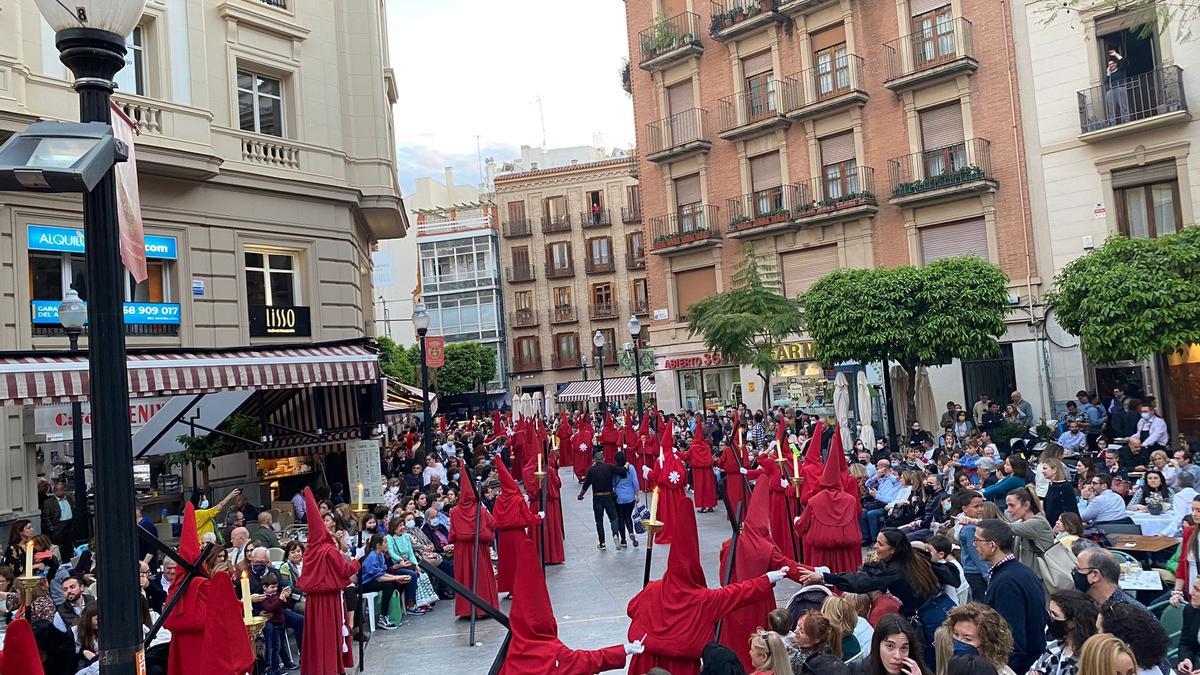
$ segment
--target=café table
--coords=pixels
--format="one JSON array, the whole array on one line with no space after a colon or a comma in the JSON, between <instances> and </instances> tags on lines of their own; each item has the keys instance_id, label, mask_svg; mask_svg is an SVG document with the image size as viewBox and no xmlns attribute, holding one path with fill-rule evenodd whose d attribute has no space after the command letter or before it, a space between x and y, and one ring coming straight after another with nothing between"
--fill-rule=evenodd
<instances>
[{"instance_id":1,"label":"caf\u00e9 table","mask_svg":"<svg viewBox=\"0 0 1200 675\"><path fill-rule=\"evenodd\" d=\"M1178 544L1180 539L1157 535L1150 536L1144 535L1136 535L1119 534L1108 536L1115 543L1107 548L1132 553L1158 553Z\"/></svg>"},{"instance_id":2,"label":"caf\u00e9 table","mask_svg":"<svg viewBox=\"0 0 1200 675\"><path fill-rule=\"evenodd\" d=\"M1156 535L1162 532L1174 522L1174 515L1172 511L1165 511L1157 516L1144 511L1128 511L1127 515L1141 528L1142 534L1147 536Z\"/></svg>"},{"instance_id":3,"label":"caf\u00e9 table","mask_svg":"<svg viewBox=\"0 0 1200 675\"><path fill-rule=\"evenodd\" d=\"M1163 588L1162 579L1158 572L1153 570L1138 570L1124 574L1120 577L1119 584L1120 588L1127 591L1161 591Z\"/></svg>"}]
</instances>

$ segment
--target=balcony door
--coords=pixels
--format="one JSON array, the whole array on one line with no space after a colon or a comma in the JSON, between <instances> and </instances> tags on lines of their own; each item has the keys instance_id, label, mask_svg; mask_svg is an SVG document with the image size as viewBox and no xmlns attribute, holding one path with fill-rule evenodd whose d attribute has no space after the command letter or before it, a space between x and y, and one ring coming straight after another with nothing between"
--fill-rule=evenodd
<instances>
[{"instance_id":1,"label":"balcony door","mask_svg":"<svg viewBox=\"0 0 1200 675\"><path fill-rule=\"evenodd\" d=\"M1156 48L1157 29L1152 25L1138 25L1132 13L1118 13L1096 21L1095 30L1097 37L1096 44L1099 49L1100 79L1104 85L1104 98L1102 104L1105 110L1105 119L1119 122L1134 121L1159 114L1160 99L1166 94L1165 86L1174 86L1174 82L1163 80L1161 59Z\"/></svg>"},{"instance_id":2,"label":"balcony door","mask_svg":"<svg viewBox=\"0 0 1200 675\"><path fill-rule=\"evenodd\" d=\"M511 248L512 264L514 275L519 277L524 276L528 276L531 269L529 255L527 247L522 246Z\"/></svg>"},{"instance_id":3,"label":"balcony door","mask_svg":"<svg viewBox=\"0 0 1200 675\"><path fill-rule=\"evenodd\" d=\"M956 51L952 7L943 0L912 0L911 5L913 17L913 31L912 40L914 69L918 70L955 57Z\"/></svg>"},{"instance_id":4,"label":"balcony door","mask_svg":"<svg viewBox=\"0 0 1200 675\"><path fill-rule=\"evenodd\" d=\"M843 24L835 26L810 35L815 67L816 99L820 100L844 93L850 89L850 78L848 52L845 35L845 28Z\"/></svg>"},{"instance_id":5,"label":"balcony door","mask_svg":"<svg viewBox=\"0 0 1200 675\"><path fill-rule=\"evenodd\" d=\"M704 228L700 175L699 173L674 180L676 197L678 226L676 231L683 232L689 232Z\"/></svg>"},{"instance_id":6,"label":"balcony door","mask_svg":"<svg viewBox=\"0 0 1200 675\"><path fill-rule=\"evenodd\" d=\"M770 214L783 207L781 165L779 152L775 151L754 157L750 159L751 180L753 193L751 197L753 211L750 215L755 218Z\"/></svg>"},{"instance_id":7,"label":"balcony door","mask_svg":"<svg viewBox=\"0 0 1200 675\"><path fill-rule=\"evenodd\" d=\"M821 154L822 174L822 195L817 199L837 199L845 195L859 193L859 184L853 131L820 139L819 144Z\"/></svg>"},{"instance_id":8,"label":"balcony door","mask_svg":"<svg viewBox=\"0 0 1200 675\"><path fill-rule=\"evenodd\" d=\"M744 123L753 122L773 114L778 110L772 92L772 76L773 64L771 51L768 50L742 60L744 82L743 83L743 96L745 116Z\"/></svg>"},{"instance_id":9,"label":"balcony door","mask_svg":"<svg viewBox=\"0 0 1200 675\"><path fill-rule=\"evenodd\" d=\"M684 145L700 138L699 116L691 111L695 108L695 104L692 80L690 78L667 88L668 116L667 128L668 140L664 147Z\"/></svg>"},{"instance_id":10,"label":"balcony door","mask_svg":"<svg viewBox=\"0 0 1200 675\"><path fill-rule=\"evenodd\" d=\"M928 180L966 167L968 163L964 135L961 104L957 100L952 103L920 111L919 115L922 137L924 178Z\"/></svg>"}]
</instances>

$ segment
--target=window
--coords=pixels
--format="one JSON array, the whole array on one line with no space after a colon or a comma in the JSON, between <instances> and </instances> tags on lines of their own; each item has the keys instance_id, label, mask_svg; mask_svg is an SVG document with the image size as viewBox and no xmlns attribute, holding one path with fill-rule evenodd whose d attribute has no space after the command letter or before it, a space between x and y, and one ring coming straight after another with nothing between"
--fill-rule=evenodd
<instances>
[{"instance_id":1,"label":"window","mask_svg":"<svg viewBox=\"0 0 1200 675\"><path fill-rule=\"evenodd\" d=\"M970 220L919 228L923 263L928 264L944 258L968 255L973 255L989 260L989 252L985 220L980 218Z\"/></svg>"},{"instance_id":2,"label":"window","mask_svg":"<svg viewBox=\"0 0 1200 675\"><path fill-rule=\"evenodd\" d=\"M508 202L507 207L509 222L513 223L526 220L525 201L515 201L513 202Z\"/></svg>"},{"instance_id":3,"label":"window","mask_svg":"<svg viewBox=\"0 0 1200 675\"><path fill-rule=\"evenodd\" d=\"M242 70L238 70L237 75L238 109L240 130L282 137L284 135L282 86L280 80Z\"/></svg>"},{"instance_id":4,"label":"window","mask_svg":"<svg viewBox=\"0 0 1200 675\"><path fill-rule=\"evenodd\" d=\"M842 93L850 87L850 77L847 46L845 40L845 26L840 24L810 35L815 66L815 78L817 89L817 98L821 99Z\"/></svg>"},{"instance_id":5,"label":"window","mask_svg":"<svg viewBox=\"0 0 1200 675\"><path fill-rule=\"evenodd\" d=\"M840 262L837 245L828 245L780 254L780 271L781 271L785 297L794 298L805 291L820 278L838 269Z\"/></svg>"},{"instance_id":6,"label":"window","mask_svg":"<svg viewBox=\"0 0 1200 675\"><path fill-rule=\"evenodd\" d=\"M604 363L607 365L615 364L617 360L617 353L621 348L621 343L616 342L616 334L615 329L611 328L598 329L604 337Z\"/></svg>"},{"instance_id":7,"label":"window","mask_svg":"<svg viewBox=\"0 0 1200 675\"><path fill-rule=\"evenodd\" d=\"M497 315L497 307L498 301L495 290L486 290L428 296L424 300L431 319L430 332L445 336L447 340L484 340L497 338L499 333L499 323Z\"/></svg>"},{"instance_id":8,"label":"window","mask_svg":"<svg viewBox=\"0 0 1200 675\"><path fill-rule=\"evenodd\" d=\"M280 306L298 306L301 301L297 271L298 266L296 255L291 253L247 250L244 255L248 305Z\"/></svg>"},{"instance_id":9,"label":"window","mask_svg":"<svg viewBox=\"0 0 1200 675\"><path fill-rule=\"evenodd\" d=\"M525 311L531 311L533 302L531 291L519 291L514 294L514 304L515 308L518 312Z\"/></svg>"},{"instance_id":10,"label":"window","mask_svg":"<svg viewBox=\"0 0 1200 675\"><path fill-rule=\"evenodd\" d=\"M923 163L926 178L931 178L966 167L968 163L964 134L961 103L957 100L948 104L919 111L919 121L922 135Z\"/></svg>"},{"instance_id":11,"label":"window","mask_svg":"<svg viewBox=\"0 0 1200 675\"><path fill-rule=\"evenodd\" d=\"M637 231L626 234L627 244L627 249L632 259L637 260L645 257L645 253L642 235L642 232Z\"/></svg>"},{"instance_id":12,"label":"window","mask_svg":"<svg viewBox=\"0 0 1200 675\"><path fill-rule=\"evenodd\" d=\"M710 266L697 269L677 272L674 275L675 292L677 301L676 314L677 321L685 321L687 316L687 308L700 300L715 294L717 290L716 286L715 267Z\"/></svg>"},{"instance_id":13,"label":"window","mask_svg":"<svg viewBox=\"0 0 1200 675\"><path fill-rule=\"evenodd\" d=\"M493 248L489 237L475 237L468 239L461 239L419 244L422 268L421 282L425 290L435 292L472 288L493 285L495 280ZM516 248L514 248L514 265L516 265Z\"/></svg>"},{"instance_id":14,"label":"window","mask_svg":"<svg viewBox=\"0 0 1200 675\"><path fill-rule=\"evenodd\" d=\"M608 283L601 283L592 286L592 303L598 307L610 307L613 302L613 291L612 284Z\"/></svg>"},{"instance_id":15,"label":"window","mask_svg":"<svg viewBox=\"0 0 1200 675\"><path fill-rule=\"evenodd\" d=\"M1154 238L1175 233L1182 221L1180 193L1174 163L1167 162L1112 173L1116 201L1118 225L1121 233L1131 237Z\"/></svg>"},{"instance_id":16,"label":"window","mask_svg":"<svg viewBox=\"0 0 1200 675\"><path fill-rule=\"evenodd\" d=\"M821 156L824 199L835 199L844 195L857 193L859 188L853 132L847 132L839 135L818 140Z\"/></svg>"},{"instance_id":17,"label":"window","mask_svg":"<svg viewBox=\"0 0 1200 675\"><path fill-rule=\"evenodd\" d=\"M552 292L554 305L556 308L571 307L573 304L573 298L572 287L567 286L565 287L555 287Z\"/></svg>"},{"instance_id":18,"label":"window","mask_svg":"<svg viewBox=\"0 0 1200 675\"><path fill-rule=\"evenodd\" d=\"M640 204L640 189L638 185L626 186L625 200L627 213L631 216L641 213Z\"/></svg>"},{"instance_id":19,"label":"window","mask_svg":"<svg viewBox=\"0 0 1200 675\"><path fill-rule=\"evenodd\" d=\"M644 313L648 311L648 287L646 278L632 279L631 286L631 294L634 313Z\"/></svg>"},{"instance_id":20,"label":"window","mask_svg":"<svg viewBox=\"0 0 1200 675\"><path fill-rule=\"evenodd\" d=\"M512 262L514 270L520 272L524 272L530 270L530 264L528 248L524 246L511 248Z\"/></svg>"},{"instance_id":21,"label":"window","mask_svg":"<svg viewBox=\"0 0 1200 675\"><path fill-rule=\"evenodd\" d=\"M607 237L600 237L587 240L591 263L595 265L606 265L611 264L612 260L611 251L611 238Z\"/></svg>"},{"instance_id":22,"label":"window","mask_svg":"<svg viewBox=\"0 0 1200 675\"><path fill-rule=\"evenodd\" d=\"M144 96L148 95L146 76L145 29L138 25L126 39L126 48L125 65L114 77L117 91Z\"/></svg>"},{"instance_id":23,"label":"window","mask_svg":"<svg viewBox=\"0 0 1200 675\"><path fill-rule=\"evenodd\" d=\"M688 232L704 228L700 175L698 173L674 180L679 225L679 231Z\"/></svg>"},{"instance_id":24,"label":"window","mask_svg":"<svg viewBox=\"0 0 1200 675\"><path fill-rule=\"evenodd\" d=\"M742 60L744 78L743 93L745 100L747 122L755 121L776 111L776 106L771 90L772 70L773 66L771 53L769 50Z\"/></svg>"},{"instance_id":25,"label":"window","mask_svg":"<svg viewBox=\"0 0 1200 675\"><path fill-rule=\"evenodd\" d=\"M30 301L58 304L67 289L75 289L83 301L88 301L88 290L86 284L86 260L83 249L83 231L68 228L28 225L29 245ZM173 237L146 235L147 279L140 284L135 282L131 275L126 274L123 301L129 303L172 303L174 298L172 282L177 243Z\"/></svg>"},{"instance_id":26,"label":"window","mask_svg":"<svg viewBox=\"0 0 1200 675\"><path fill-rule=\"evenodd\" d=\"M555 343L555 357L558 363L562 365L575 365L581 362L578 352L578 335L575 333L561 333L555 335L554 339Z\"/></svg>"},{"instance_id":27,"label":"window","mask_svg":"<svg viewBox=\"0 0 1200 675\"><path fill-rule=\"evenodd\" d=\"M776 151L753 157L749 159L751 177L752 199L752 214L746 214L756 217L772 214L783 207L783 198L780 153Z\"/></svg>"},{"instance_id":28,"label":"window","mask_svg":"<svg viewBox=\"0 0 1200 675\"><path fill-rule=\"evenodd\" d=\"M543 216L548 223L557 223L563 221L568 218L567 209L568 204L566 196L556 196L543 199Z\"/></svg>"},{"instance_id":29,"label":"window","mask_svg":"<svg viewBox=\"0 0 1200 675\"><path fill-rule=\"evenodd\" d=\"M547 262L551 269L555 271L566 271L571 269L573 265L571 253L570 242L559 242L547 245Z\"/></svg>"},{"instance_id":30,"label":"window","mask_svg":"<svg viewBox=\"0 0 1200 675\"><path fill-rule=\"evenodd\" d=\"M594 207L604 208L603 191L599 190L587 192L585 196L588 209L590 210Z\"/></svg>"},{"instance_id":31,"label":"window","mask_svg":"<svg viewBox=\"0 0 1200 675\"><path fill-rule=\"evenodd\" d=\"M514 351L518 365L527 367L540 365L540 347L536 336L518 338L514 342Z\"/></svg>"},{"instance_id":32,"label":"window","mask_svg":"<svg viewBox=\"0 0 1200 675\"><path fill-rule=\"evenodd\" d=\"M923 68L943 60L954 58L956 51L952 10L950 4L913 15L913 34L914 64L916 68ZM919 4L914 6L923 9Z\"/></svg>"}]
</instances>

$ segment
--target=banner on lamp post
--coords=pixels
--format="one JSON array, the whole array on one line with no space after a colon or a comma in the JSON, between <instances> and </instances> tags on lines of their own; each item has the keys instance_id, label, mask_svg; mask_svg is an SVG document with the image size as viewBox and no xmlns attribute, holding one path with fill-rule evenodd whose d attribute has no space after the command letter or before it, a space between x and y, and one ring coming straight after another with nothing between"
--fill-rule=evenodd
<instances>
[{"instance_id":1,"label":"banner on lamp post","mask_svg":"<svg viewBox=\"0 0 1200 675\"><path fill-rule=\"evenodd\" d=\"M425 338L426 346L426 366L429 368L439 368L444 365L445 357L445 341L443 336L428 336Z\"/></svg>"},{"instance_id":2,"label":"banner on lamp post","mask_svg":"<svg viewBox=\"0 0 1200 675\"><path fill-rule=\"evenodd\" d=\"M142 216L140 210L140 197L137 179L134 136L140 133L136 123L127 116L115 102L110 102L111 119L114 137L127 145L128 159L114 166L120 236L120 250L122 262L137 283L144 282L148 277Z\"/></svg>"}]
</instances>

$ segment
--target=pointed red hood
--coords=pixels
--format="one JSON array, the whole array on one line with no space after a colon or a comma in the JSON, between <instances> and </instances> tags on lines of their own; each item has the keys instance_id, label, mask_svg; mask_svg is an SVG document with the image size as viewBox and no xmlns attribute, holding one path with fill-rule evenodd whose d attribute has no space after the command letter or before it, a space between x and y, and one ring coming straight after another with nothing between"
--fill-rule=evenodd
<instances>
[{"instance_id":1,"label":"pointed red hood","mask_svg":"<svg viewBox=\"0 0 1200 675\"><path fill-rule=\"evenodd\" d=\"M201 671L207 675L241 675L251 671L255 659L242 617L242 602L235 596L232 580L227 572L215 573L207 587L208 619L204 633L203 652L201 656ZM306 575L310 573L306 563L305 568Z\"/></svg>"},{"instance_id":2,"label":"pointed red hood","mask_svg":"<svg viewBox=\"0 0 1200 675\"><path fill-rule=\"evenodd\" d=\"M561 415L561 419L556 434L560 440L560 445L566 442L571 436L573 434L568 413L564 410Z\"/></svg>"},{"instance_id":3,"label":"pointed red hood","mask_svg":"<svg viewBox=\"0 0 1200 675\"><path fill-rule=\"evenodd\" d=\"M608 430L613 429L613 420L612 416L610 412L606 411L605 414L605 419L603 427L604 430Z\"/></svg>"},{"instance_id":4,"label":"pointed red hood","mask_svg":"<svg viewBox=\"0 0 1200 675\"><path fill-rule=\"evenodd\" d=\"M786 420L781 416L778 422L776 439L781 456L788 450L787 441L787 429Z\"/></svg>"},{"instance_id":5,"label":"pointed red hood","mask_svg":"<svg viewBox=\"0 0 1200 675\"><path fill-rule=\"evenodd\" d=\"M40 654L29 622L24 619L15 619L9 625L4 640L3 651L0 655L0 675L44 675Z\"/></svg>"},{"instance_id":6,"label":"pointed red hood","mask_svg":"<svg viewBox=\"0 0 1200 675\"><path fill-rule=\"evenodd\" d=\"M496 520L496 526L507 529L509 526L524 527L526 523L525 512L527 508L524 497L512 475L502 461L496 461L496 468L500 484L500 492L493 505L493 514ZM536 457L532 460L536 462Z\"/></svg>"},{"instance_id":7,"label":"pointed red hood","mask_svg":"<svg viewBox=\"0 0 1200 675\"><path fill-rule=\"evenodd\" d=\"M821 452L821 441L824 427L822 422L819 418L814 428L814 432L805 455L805 463L814 462L819 465L822 463Z\"/></svg>"},{"instance_id":8,"label":"pointed red hood","mask_svg":"<svg viewBox=\"0 0 1200 675\"><path fill-rule=\"evenodd\" d=\"M549 641L558 644L557 626L536 546L532 540L526 539L519 545L514 578L513 599L509 614L510 628L513 638L508 658L526 653L525 647Z\"/></svg>"},{"instance_id":9,"label":"pointed red hood","mask_svg":"<svg viewBox=\"0 0 1200 675\"><path fill-rule=\"evenodd\" d=\"M738 456L740 464L742 445L740 435L740 416L735 416L731 433L731 446L735 451Z\"/></svg>"},{"instance_id":10,"label":"pointed red hood","mask_svg":"<svg viewBox=\"0 0 1200 675\"><path fill-rule=\"evenodd\" d=\"M493 436L499 436L505 434L505 429L499 410L495 410L492 417L493 423L493 428L492 430Z\"/></svg>"},{"instance_id":11,"label":"pointed red hood","mask_svg":"<svg viewBox=\"0 0 1200 675\"><path fill-rule=\"evenodd\" d=\"M767 485L761 484L753 490L746 513L744 514L742 536L749 534L769 538L770 534L770 492Z\"/></svg>"},{"instance_id":12,"label":"pointed red hood","mask_svg":"<svg viewBox=\"0 0 1200 675\"><path fill-rule=\"evenodd\" d=\"M673 422L668 421L664 429L659 437L659 444L660 458L666 457L669 453L673 453Z\"/></svg>"},{"instance_id":13,"label":"pointed red hood","mask_svg":"<svg viewBox=\"0 0 1200 675\"><path fill-rule=\"evenodd\" d=\"M671 597L671 593L676 590L683 591L707 587L699 550L697 527L694 506L690 499L684 496L681 491L673 514L675 518L667 566L662 581L666 589L666 597ZM671 497L672 491L661 492L659 497ZM686 597L682 592L678 597Z\"/></svg>"},{"instance_id":14,"label":"pointed red hood","mask_svg":"<svg viewBox=\"0 0 1200 675\"><path fill-rule=\"evenodd\" d=\"M190 563L195 561L201 550L197 530L194 505L189 501L185 505L181 528L178 552L182 558ZM182 583L186 574L176 574L169 589L168 595L175 593Z\"/></svg>"},{"instance_id":15,"label":"pointed red hood","mask_svg":"<svg viewBox=\"0 0 1200 675\"><path fill-rule=\"evenodd\" d=\"M834 432L831 442L831 447L820 481L821 489L841 489L843 485L843 477L848 474L840 430L835 426Z\"/></svg>"}]
</instances>

